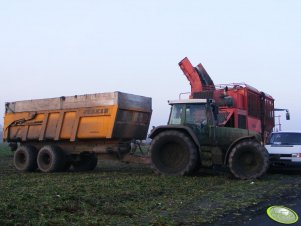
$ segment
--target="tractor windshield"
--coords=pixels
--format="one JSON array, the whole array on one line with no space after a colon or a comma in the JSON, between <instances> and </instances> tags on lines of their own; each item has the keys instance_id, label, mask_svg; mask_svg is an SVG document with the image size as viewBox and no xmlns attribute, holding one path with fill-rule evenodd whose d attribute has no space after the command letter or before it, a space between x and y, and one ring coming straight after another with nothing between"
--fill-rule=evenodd
<instances>
[{"instance_id":1,"label":"tractor windshield","mask_svg":"<svg viewBox=\"0 0 301 226\"><path fill-rule=\"evenodd\" d=\"M170 118L169 120L169 124L178 125L183 124L183 114L185 106L184 104L175 104L177 105L172 105Z\"/></svg>"},{"instance_id":2,"label":"tractor windshield","mask_svg":"<svg viewBox=\"0 0 301 226\"><path fill-rule=\"evenodd\" d=\"M171 112L169 120L169 124L176 125L181 125L185 123L199 125L205 125L207 122L206 108L205 104L174 104L173 106L172 104Z\"/></svg>"},{"instance_id":3,"label":"tractor windshield","mask_svg":"<svg viewBox=\"0 0 301 226\"><path fill-rule=\"evenodd\" d=\"M199 125L203 125L207 123L206 110L205 105L193 104L186 106L186 123L189 123Z\"/></svg>"}]
</instances>

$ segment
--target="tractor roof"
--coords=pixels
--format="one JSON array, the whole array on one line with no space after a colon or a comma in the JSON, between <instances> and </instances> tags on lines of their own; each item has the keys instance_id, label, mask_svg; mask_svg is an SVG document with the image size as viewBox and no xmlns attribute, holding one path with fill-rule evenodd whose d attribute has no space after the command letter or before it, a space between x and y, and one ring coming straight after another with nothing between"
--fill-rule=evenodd
<instances>
[{"instance_id":1,"label":"tractor roof","mask_svg":"<svg viewBox=\"0 0 301 226\"><path fill-rule=\"evenodd\" d=\"M213 102L213 100L205 99L185 99L181 100L182 99L178 100L170 100L167 102L171 105L178 104L204 104L209 102Z\"/></svg>"}]
</instances>

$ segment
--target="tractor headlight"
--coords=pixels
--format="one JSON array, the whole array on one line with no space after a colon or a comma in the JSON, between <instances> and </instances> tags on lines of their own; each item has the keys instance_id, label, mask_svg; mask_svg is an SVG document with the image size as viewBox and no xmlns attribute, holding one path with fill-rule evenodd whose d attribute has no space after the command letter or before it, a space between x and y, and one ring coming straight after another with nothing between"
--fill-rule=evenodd
<instances>
[{"instance_id":1,"label":"tractor headlight","mask_svg":"<svg viewBox=\"0 0 301 226\"><path fill-rule=\"evenodd\" d=\"M294 153L296 154L292 154L292 157L301 158L301 153Z\"/></svg>"}]
</instances>

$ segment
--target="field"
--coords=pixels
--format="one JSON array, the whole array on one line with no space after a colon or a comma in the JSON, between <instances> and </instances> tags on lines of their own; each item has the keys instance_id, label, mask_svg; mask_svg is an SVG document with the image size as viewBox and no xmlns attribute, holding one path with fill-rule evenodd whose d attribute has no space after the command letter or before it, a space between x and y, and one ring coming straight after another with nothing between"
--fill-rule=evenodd
<instances>
[{"instance_id":1,"label":"field","mask_svg":"<svg viewBox=\"0 0 301 226\"><path fill-rule=\"evenodd\" d=\"M96 170L92 172L82 173L72 172L45 174L39 172L29 173L19 173L13 168L12 156L5 145L0 145L0 225L198 225L202 224L207 225L224 217L229 221L242 221L264 210L270 204L281 204L287 193L295 194L291 191L299 191L301 187L301 177L298 173L293 175L270 173L261 180L251 181L241 181L233 179L227 172L203 170L193 177L168 177L155 175L148 167L139 165L130 165L121 163L100 161Z\"/></svg>"}]
</instances>

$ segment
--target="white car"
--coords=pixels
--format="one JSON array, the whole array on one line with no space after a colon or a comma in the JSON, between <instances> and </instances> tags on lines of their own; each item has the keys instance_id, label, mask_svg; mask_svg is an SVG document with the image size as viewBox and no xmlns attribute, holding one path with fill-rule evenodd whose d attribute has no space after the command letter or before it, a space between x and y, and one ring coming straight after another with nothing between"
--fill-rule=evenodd
<instances>
[{"instance_id":1,"label":"white car","mask_svg":"<svg viewBox=\"0 0 301 226\"><path fill-rule=\"evenodd\" d=\"M272 166L300 166L301 168L301 132L273 132L270 137L266 145L265 146L270 156L270 161Z\"/></svg>"}]
</instances>

